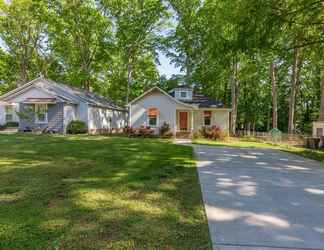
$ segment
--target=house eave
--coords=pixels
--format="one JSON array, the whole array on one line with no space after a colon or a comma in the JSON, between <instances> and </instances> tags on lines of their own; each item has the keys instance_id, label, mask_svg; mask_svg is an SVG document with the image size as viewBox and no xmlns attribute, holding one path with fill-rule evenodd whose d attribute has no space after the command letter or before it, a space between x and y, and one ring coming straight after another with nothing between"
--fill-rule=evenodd
<instances>
[{"instance_id":1,"label":"house eave","mask_svg":"<svg viewBox=\"0 0 324 250\"><path fill-rule=\"evenodd\" d=\"M172 100L179 104L192 108L197 108L194 105L188 104L181 101L173 97L163 90L157 86L154 87L148 90L138 97L133 100L127 104L128 108L130 106L147 95L148 94L155 90L157 90Z\"/></svg>"},{"instance_id":2,"label":"house eave","mask_svg":"<svg viewBox=\"0 0 324 250\"><path fill-rule=\"evenodd\" d=\"M230 108L216 107L198 107L198 109L203 110L217 110L228 111L232 111L232 109Z\"/></svg>"},{"instance_id":3,"label":"house eave","mask_svg":"<svg viewBox=\"0 0 324 250\"><path fill-rule=\"evenodd\" d=\"M129 112L125 109L121 108L117 107L119 108L106 106L102 105L99 105L87 102L88 105L92 107L102 108L105 109L118 111L123 112Z\"/></svg>"}]
</instances>

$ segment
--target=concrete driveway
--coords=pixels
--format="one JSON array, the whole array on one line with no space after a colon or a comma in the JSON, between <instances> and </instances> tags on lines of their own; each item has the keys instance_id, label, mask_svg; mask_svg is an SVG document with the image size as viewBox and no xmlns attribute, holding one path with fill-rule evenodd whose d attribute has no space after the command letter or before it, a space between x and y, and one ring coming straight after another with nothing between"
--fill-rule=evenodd
<instances>
[{"instance_id":1,"label":"concrete driveway","mask_svg":"<svg viewBox=\"0 0 324 250\"><path fill-rule=\"evenodd\" d=\"M290 154L268 149L241 149L193 145L198 159L198 171L211 235L214 249L226 250L287 249L324 249L324 165L318 162Z\"/></svg>"}]
</instances>

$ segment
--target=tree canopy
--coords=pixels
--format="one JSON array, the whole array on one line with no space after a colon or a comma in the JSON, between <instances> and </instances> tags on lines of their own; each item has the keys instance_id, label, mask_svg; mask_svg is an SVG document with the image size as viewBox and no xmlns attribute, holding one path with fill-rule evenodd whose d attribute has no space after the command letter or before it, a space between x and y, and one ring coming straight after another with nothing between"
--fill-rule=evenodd
<instances>
[{"instance_id":1,"label":"tree canopy","mask_svg":"<svg viewBox=\"0 0 324 250\"><path fill-rule=\"evenodd\" d=\"M158 85L167 90L183 82L192 85L195 89L232 107L232 129L249 129L265 131L275 128L292 133L308 133L311 129L311 122L319 118L320 96L324 97L324 0L318 0L242 0L238 1L226 0L75 0L34 1L29 0L0 0L0 94L32 79L41 74L56 81L77 86L100 93L123 105L153 86ZM182 74L173 76L169 79L159 73L157 66L159 62L158 53L164 53L174 65L181 68Z\"/></svg>"}]
</instances>

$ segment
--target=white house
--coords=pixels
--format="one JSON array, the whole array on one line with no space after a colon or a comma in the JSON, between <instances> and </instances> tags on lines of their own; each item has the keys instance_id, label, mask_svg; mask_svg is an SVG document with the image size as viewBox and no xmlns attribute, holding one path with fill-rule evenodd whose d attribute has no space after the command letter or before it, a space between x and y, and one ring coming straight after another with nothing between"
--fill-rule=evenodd
<instances>
[{"instance_id":1,"label":"white house","mask_svg":"<svg viewBox=\"0 0 324 250\"><path fill-rule=\"evenodd\" d=\"M154 129L156 134L159 133L159 129L164 122L168 123L173 134L180 133L186 133L191 134L198 130L204 126L211 126L215 125L220 127L224 131L228 132L230 128L229 123L231 109L227 108L220 102L194 92L192 88L186 85L182 85L172 90L168 93L158 87L154 87L144 93L140 96L129 103L129 108L130 126L133 128L138 128L142 126L148 126Z\"/></svg>"},{"instance_id":2,"label":"white house","mask_svg":"<svg viewBox=\"0 0 324 250\"><path fill-rule=\"evenodd\" d=\"M86 124L90 133L95 133L107 130L123 128L126 124L128 117L126 110L116 105L112 102L101 96L88 91L62 84L40 77L17 88L1 96L0 97L0 125L10 122L19 122L19 131L28 131L34 128L43 128L60 133L64 133L69 122L73 120L81 120ZM21 116L22 113L28 113L30 117Z\"/></svg>"}]
</instances>

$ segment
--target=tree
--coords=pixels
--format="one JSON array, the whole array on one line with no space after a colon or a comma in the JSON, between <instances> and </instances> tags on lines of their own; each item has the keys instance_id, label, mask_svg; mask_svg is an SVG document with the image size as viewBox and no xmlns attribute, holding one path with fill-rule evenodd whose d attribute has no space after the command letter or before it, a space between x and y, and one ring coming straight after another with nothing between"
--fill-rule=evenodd
<instances>
[{"instance_id":1,"label":"tree","mask_svg":"<svg viewBox=\"0 0 324 250\"><path fill-rule=\"evenodd\" d=\"M51 37L53 41L53 52L58 55L60 63L64 65L63 68L65 76L65 81L72 82L88 90L96 83L98 75L102 74L106 70L104 64L110 63L110 56L108 51L112 46L112 25L110 21L101 15L95 1L89 0L84 1L78 0L76 1L60 1L54 8L55 14L52 28Z\"/></svg>"},{"instance_id":2,"label":"tree","mask_svg":"<svg viewBox=\"0 0 324 250\"><path fill-rule=\"evenodd\" d=\"M320 104L320 108L319 121L324 121L324 59L322 58L320 65L320 87L321 91Z\"/></svg>"},{"instance_id":3,"label":"tree","mask_svg":"<svg viewBox=\"0 0 324 250\"><path fill-rule=\"evenodd\" d=\"M24 0L13 0L9 2L2 0L0 2L0 12L2 13L0 16L0 38L4 43L4 47L13 58L18 68L17 84L21 85L37 75L40 72L35 72L35 58L38 48L40 48L45 35L46 25L42 17L42 14L46 13L46 7L44 3L40 1Z\"/></svg>"},{"instance_id":4,"label":"tree","mask_svg":"<svg viewBox=\"0 0 324 250\"><path fill-rule=\"evenodd\" d=\"M134 79L134 70L137 64L144 58L150 58L154 60L157 55L156 51L157 45L157 32L162 24L163 18L166 14L164 5L159 1L152 0L136 1L103 1L102 3L106 10L107 16L111 16L114 21L116 42L115 45L122 63L124 66L124 71L126 80L125 97L125 103L128 103L131 95L131 90Z\"/></svg>"},{"instance_id":5,"label":"tree","mask_svg":"<svg viewBox=\"0 0 324 250\"><path fill-rule=\"evenodd\" d=\"M276 73L275 62L272 61L270 64L270 69L269 74L270 72L270 77L272 85L272 108L273 112L272 117L272 127L273 129L277 129L278 125L278 113L277 111L278 107L277 100L278 102L277 91L277 86Z\"/></svg>"},{"instance_id":6,"label":"tree","mask_svg":"<svg viewBox=\"0 0 324 250\"><path fill-rule=\"evenodd\" d=\"M180 66L186 75L186 83L191 85L192 81L192 75L194 70L196 59L197 40L195 36L197 32L197 22L199 10L201 6L201 0L169 0L171 7L171 12L174 12L176 15L177 21L176 19L177 24L175 30L169 35L168 40L169 45L172 49L168 51L167 55L172 58L172 62Z\"/></svg>"}]
</instances>

